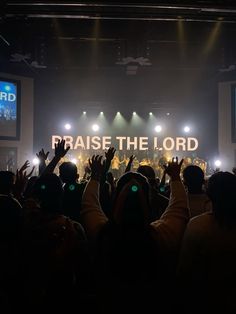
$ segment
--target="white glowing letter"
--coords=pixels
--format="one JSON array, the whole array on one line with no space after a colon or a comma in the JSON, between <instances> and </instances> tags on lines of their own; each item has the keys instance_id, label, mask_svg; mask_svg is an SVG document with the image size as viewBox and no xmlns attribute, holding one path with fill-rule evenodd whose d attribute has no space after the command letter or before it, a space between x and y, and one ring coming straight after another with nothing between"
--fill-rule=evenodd
<instances>
[{"instance_id":1,"label":"white glowing letter","mask_svg":"<svg viewBox=\"0 0 236 314\"><path fill-rule=\"evenodd\" d=\"M102 139L102 148L103 150L108 149L109 149L109 148L111 145L111 137L109 136L103 136Z\"/></svg>"},{"instance_id":2,"label":"white glowing letter","mask_svg":"<svg viewBox=\"0 0 236 314\"><path fill-rule=\"evenodd\" d=\"M139 140L139 149L142 150L147 150L148 148L148 137L140 137Z\"/></svg>"},{"instance_id":3,"label":"white glowing letter","mask_svg":"<svg viewBox=\"0 0 236 314\"><path fill-rule=\"evenodd\" d=\"M189 151L193 151L197 149L198 147L198 140L195 138L190 137L188 138L187 139L187 150ZM191 145L192 143L193 145L193 146Z\"/></svg>"},{"instance_id":4,"label":"white glowing letter","mask_svg":"<svg viewBox=\"0 0 236 314\"><path fill-rule=\"evenodd\" d=\"M186 151L186 139L183 137L177 137L176 140L176 151L179 151L180 149L181 146L182 148L183 149L181 150Z\"/></svg>"},{"instance_id":5,"label":"white glowing letter","mask_svg":"<svg viewBox=\"0 0 236 314\"><path fill-rule=\"evenodd\" d=\"M84 141L83 140L82 136L77 136L76 143L75 141L74 149L79 149L77 148L85 149Z\"/></svg>"},{"instance_id":6,"label":"white glowing letter","mask_svg":"<svg viewBox=\"0 0 236 314\"><path fill-rule=\"evenodd\" d=\"M97 136L95 136L91 138L91 144L92 142L91 147L91 148L95 150L101 149L101 142L100 144L101 138Z\"/></svg>"},{"instance_id":7,"label":"white glowing letter","mask_svg":"<svg viewBox=\"0 0 236 314\"><path fill-rule=\"evenodd\" d=\"M55 147L55 144L60 140L61 142L62 138L62 137L57 135L53 135L52 138L52 149L56 148Z\"/></svg>"},{"instance_id":8,"label":"white glowing letter","mask_svg":"<svg viewBox=\"0 0 236 314\"><path fill-rule=\"evenodd\" d=\"M63 136L63 138L65 141L65 147L71 146L70 147L70 149L73 149L73 137L71 136Z\"/></svg>"},{"instance_id":9,"label":"white glowing letter","mask_svg":"<svg viewBox=\"0 0 236 314\"><path fill-rule=\"evenodd\" d=\"M127 137L127 150L130 150L130 146L133 145L133 149L136 150L137 149L137 145L138 141L137 142L137 137L134 137L134 139L132 142L130 137Z\"/></svg>"},{"instance_id":10,"label":"white glowing letter","mask_svg":"<svg viewBox=\"0 0 236 314\"><path fill-rule=\"evenodd\" d=\"M168 137L164 139L163 142L163 148L168 151L173 150L175 145L174 139L170 137ZM169 140L170 144L170 145L167 146L167 143Z\"/></svg>"},{"instance_id":11,"label":"white glowing letter","mask_svg":"<svg viewBox=\"0 0 236 314\"><path fill-rule=\"evenodd\" d=\"M116 138L119 142L119 150L123 150L123 141L127 138L125 137L116 137Z\"/></svg>"}]
</instances>

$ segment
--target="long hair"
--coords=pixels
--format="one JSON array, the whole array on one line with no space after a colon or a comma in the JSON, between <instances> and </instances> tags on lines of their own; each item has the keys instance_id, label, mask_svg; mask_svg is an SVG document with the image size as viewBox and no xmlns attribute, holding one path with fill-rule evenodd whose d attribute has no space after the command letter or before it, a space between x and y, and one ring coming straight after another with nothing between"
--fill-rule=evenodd
<instances>
[{"instance_id":1,"label":"long hair","mask_svg":"<svg viewBox=\"0 0 236 314\"><path fill-rule=\"evenodd\" d=\"M100 239L99 249L100 263L102 259L103 266L102 266L109 278L116 278L119 282L132 283L147 283L154 280L154 271L156 263L156 250L154 242L151 237L149 227L150 219L149 196L149 185L147 179L141 174L132 172L128 172L121 177L117 183L117 187L112 209L113 213L112 218L103 229Z\"/></svg>"},{"instance_id":2,"label":"long hair","mask_svg":"<svg viewBox=\"0 0 236 314\"><path fill-rule=\"evenodd\" d=\"M112 207L113 215L113 219L117 224L130 227L141 226L143 227L149 223L151 215L150 211L149 194L149 185L147 179L141 174L134 172L129 172L121 176L119 180L118 180Z\"/></svg>"}]
</instances>

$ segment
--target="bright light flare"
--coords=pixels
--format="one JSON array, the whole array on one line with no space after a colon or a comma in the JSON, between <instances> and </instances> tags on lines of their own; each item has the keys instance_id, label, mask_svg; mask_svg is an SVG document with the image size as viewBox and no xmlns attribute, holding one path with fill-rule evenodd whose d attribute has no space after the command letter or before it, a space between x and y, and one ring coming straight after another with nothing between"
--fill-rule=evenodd
<instances>
[{"instance_id":1,"label":"bright light flare","mask_svg":"<svg viewBox=\"0 0 236 314\"><path fill-rule=\"evenodd\" d=\"M35 159L34 157L32 161L33 165L38 165L40 162L38 158L36 156Z\"/></svg>"},{"instance_id":2,"label":"bright light flare","mask_svg":"<svg viewBox=\"0 0 236 314\"><path fill-rule=\"evenodd\" d=\"M64 127L66 130L70 130L71 129L71 125L68 123L67 122L64 126Z\"/></svg>"},{"instance_id":3,"label":"bright light flare","mask_svg":"<svg viewBox=\"0 0 236 314\"><path fill-rule=\"evenodd\" d=\"M189 126L185 126L184 128L184 132L187 133L191 132L190 131L190 127Z\"/></svg>"},{"instance_id":4,"label":"bright light flare","mask_svg":"<svg viewBox=\"0 0 236 314\"><path fill-rule=\"evenodd\" d=\"M100 127L96 124L93 124L92 126L92 130L95 132L99 131Z\"/></svg>"},{"instance_id":5,"label":"bright light flare","mask_svg":"<svg viewBox=\"0 0 236 314\"><path fill-rule=\"evenodd\" d=\"M155 132L159 133L160 132L162 131L162 126L161 125L157 125L155 128Z\"/></svg>"},{"instance_id":6,"label":"bright light flare","mask_svg":"<svg viewBox=\"0 0 236 314\"><path fill-rule=\"evenodd\" d=\"M217 168L219 168L221 166L222 162L220 160L216 160L214 163Z\"/></svg>"}]
</instances>

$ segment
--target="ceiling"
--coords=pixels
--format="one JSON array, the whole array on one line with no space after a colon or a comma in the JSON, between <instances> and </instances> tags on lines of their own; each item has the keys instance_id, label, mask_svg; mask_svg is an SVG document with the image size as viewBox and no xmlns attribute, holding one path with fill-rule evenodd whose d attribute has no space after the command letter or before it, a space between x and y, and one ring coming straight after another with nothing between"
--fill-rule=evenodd
<instances>
[{"instance_id":1,"label":"ceiling","mask_svg":"<svg viewBox=\"0 0 236 314\"><path fill-rule=\"evenodd\" d=\"M236 8L235 1L152 1L154 2L146 1L91 1L27 1L3 1L1 10L3 18L23 17L36 18L54 18L52 17L63 18L94 19L99 18L112 20L116 19L123 20L174 20L181 16L184 20L191 21L216 21L220 16L225 22L236 23Z\"/></svg>"},{"instance_id":2,"label":"ceiling","mask_svg":"<svg viewBox=\"0 0 236 314\"><path fill-rule=\"evenodd\" d=\"M27 69L33 72L48 69L79 69L89 66L95 68L113 67L117 69L126 66L127 74L135 74L138 67L143 66L149 69L172 68L180 67L184 68L205 67L226 68L236 62L236 44L233 39L236 35L236 6L235 1L173 1L142 1L103 1L1 1L0 14L0 67L8 70ZM211 54L206 63L202 63L202 58L198 58L207 45L207 41L214 32L214 27L219 22L221 26L220 31L214 43ZM183 28L182 37L180 37L180 22Z\"/></svg>"}]
</instances>

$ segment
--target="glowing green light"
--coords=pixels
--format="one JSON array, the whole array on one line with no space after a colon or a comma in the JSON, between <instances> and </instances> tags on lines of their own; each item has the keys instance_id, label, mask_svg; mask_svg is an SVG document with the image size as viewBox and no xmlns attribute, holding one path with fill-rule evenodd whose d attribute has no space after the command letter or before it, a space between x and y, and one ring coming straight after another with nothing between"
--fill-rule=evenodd
<instances>
[{"instance_id":1,"label":"glowing green light","mask_svg":"<svg viewBox=\"0 0 236 314\"><path fill-rule=\"evenodd\" d=\"M71 191L75 190L75 187L72 183L69 187L70 192Z\"/></svg>"},{"instance_id":2,"label":"glowing green light","mask_svg":"<svg viewBox=\"0 0 236 314\"><path fill-rule=\"evenodd\" d=\"M131 188L132 192L137 192L138 190L138 189L137 185L133 185Z\"/></svg>"},{"instance_id":3,"label":"glowing green light","mask_svg":"<svg viewBox=\"0 0 236 314\"><path fill-rule=\"evenodd\" d=\"M41 185L41 189L44 190L46 189L46 187L43 183L43 185Z\"/></svg>"}]
</instances>

